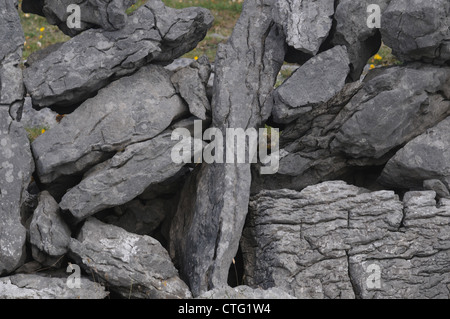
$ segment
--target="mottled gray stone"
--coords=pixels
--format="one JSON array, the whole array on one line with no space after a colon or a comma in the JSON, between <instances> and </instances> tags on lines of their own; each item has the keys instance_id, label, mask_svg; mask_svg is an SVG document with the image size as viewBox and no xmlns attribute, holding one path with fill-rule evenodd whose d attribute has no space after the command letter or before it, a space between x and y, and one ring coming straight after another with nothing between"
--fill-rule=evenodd
<instances>
[{"instance_id":1,"label":"mottled gray stone","mask_svg":"<svg viewBox=\"0 0 450 319\"><path fill-rule=\"evenodd\" d=\"M226 283L230 264L238 249L240 236L247 212L249 193L251 181L250 164L215 164L203 164L197 173L187 181L181 196L179 207L171 228L171 255L179 267L181 276L188 283L194 296ZM284 57L284 37L273 23L271 11L274 1L261 2L254 0L244 1L243 11L228 42L219 46L216 59L214 92L212 105L213 125L225 132L225 128L257 128L270 116L272 105L269 98Z\"/></svg>"},{"instance_id":2,"label":"mottled gray stone","mask_svg":"<svg viewBox=\"0 0 450 319\"><path fill-rule=\"evenodd\" d=\"M369 14L367 11L369 5L374 4L379 5L381 10L381 23L385 23L385 17L384 12L386 8L391 0L339 0L334 17L336 24L333 30L331 42L335 45L342 45L346 46L350 60L350 78L354 81L359 80L362 72L370 57L377 53L381 45L381 36L378 28L369 28L367 22Z\"/></svg>"},{"instance_id":3,"label":"mottled gray stone","mask_svg":"<svg viewBox=\"0 0 450 319\"><path fill-rule=\"evenodd\" d=\"M33 128L44 127L48 130L58 125L58 121L57 118L59 114L48 108L44 108L39 110L35 110L32 106L31 98L27 97L26 96L23 108L21 120L20 121L23 126L27 128Z\"/></svg>"},{"instance_id":4,"label":"mottled gray stone","mask_svg":"<svg viewBox=\"0 0 450 319\"><path fill-rule=\"evenodd\" d=\"M24 72L26 88L33 100L33 104L43 107L52 105L65 106L75 105L90 97L113 80L133 73L148 62L169 62L187 52L191 51L206 34L213 21L213 17L207 9L199 8L188 8L180 10L165 7L161 0L154 0L148 2L133 13L128 19L124 28L116 31L97 30L93 29L85 31L66 42L57 50L51 53L43 59L35 62L28 68Z\"/></svg>"},{"instance_id":5,"label":"mottled gray stone","mask_svg":"<svg viewBox=\"0 0 450 319\"><path fill-rule=\"evenodd\" d=\"M211 68L208 60L205 56L205 59L199 59L199 61L194 62L188 66L177 71L171 78L171 80L180 96L187 102L191 114L205 121L208 115L206 114L211 112L211 106L206 93L206 85L209 79L211 72Z\"/></svg>"},{"instance_id":6,"label":"mottled gray stone","mask_svg":"<svg viewBox=\"0 0 450 319\"><path fill-rule=\"evenodd\" d=\"M393 187L408 188L414 188L421 187L424 181L432 179L436 179L444 183L445 187L450 189L450 117L449 117L423 134L414 139L404 146L386 165L380 178L381 182Z\"/></svg>"},{"instance_id":7,"label":"mottled gray stone","mask_svg":"<svg viewBox=\"0 0 450 319\"><path fill-rule=\"evenodd\" d=\"M331 145L332 151L341 151L353 158L369 157L380 158L392 150L411 140L447 117L450 113L450 92L448 84L450 80L450 68L441 68L418 64L413 65L376 70L367 76L364 87L349 101L342 115L352 113L351 117L347 119L340 129Z\"/></svg>"},{"instance_id":8,"label":"mottled gray stone","mask_svg":"<svg viewBox=\"0 0 450 319\"><path fill-rule=\"evenodd\" d=\"M302 52L314 55L318 52L320 47L327 37L331 29L332 23L332 17L334 13L334 0L319 0L315 1L303 0L277 0L274 6L273 15L275 22L282 26L286 37L286 41L288 45Z\"/></svg>"},{"instance_id":9,"label":"mottled gray stone","mask_svg":"<svg viewBox=\"0 0 450 319\"><path fill-rule=\"evenodd\" d=\"M275 90L273 95L274 99L273 118L278 123L289 123L304 114L310 112L321 104L325 103L336 95L344 87L347 76L349 72L349 61L346 48L342 46L337 46L314 57L303 65L288 79L279 87Z\"/></svg>"},{"instance_id":10,"label":"mottled gray stone","mask_svg":"<svg viewBox=\"0 0 450 319\"><path fill-rule=\"evenodd\" d=\"M9 107L16 103L21 103L24 95L24 88L22 78L22 71L19 65L22 57L23 44L25 40L16 6L13 0L1 0L0 3L0 64L0 107L4 106ZM17 116L11 114L14 118ZM21 108L19 106L15 108Z\"/></svg>"},{"instance_id":11,"label":"mottled gray stone","mask_svg":"<svg viewBox=\"0 0 450 319\"><path fill-rule=\"evenodd\" d=\"M126 10L137 1L135 0L106 0L106 1L92 0L24 0L22 6L24 12L34 13L45 17L50 24L58 26L62 31L68 35L73 36L85 30L96 27L111 31L122 29L125 25L127 18ZM80 6L80 28L68 28L67 21L72 12L68 10L68 6L72 4Z\"/></svg>"},{"instance_id":12,"label":"mottled gray stone","mask_svg":"<svg viewBox=\"0 0 450 319\"><path fill-rule=\"evenodd\" d=\"M438 197L443 198L449 198L450 200L450 192L443 182L437 179L434 179L430 180L425 180L423 183L423 188L426 190L430 190L435 191Z\"/></svg>"},{"instance_id":13,"label":"mottled gray stone","mask_svg":"<svg viewBox=\"0 0 450 319\"><path fill-rule=\"evenodd\" d=\"M393 49L393 53L402 60L407 61L415 61L419 60L441 64L450 61L450 3L446 0L434 0L430 1L410 0L391 0L390 4L383 14L383 22L381 26L381 31L383 40L389 47Z\"/></svg>"},{"instance_id":14,"label":"mottled gray stone","mask_svg":"<svg viewBox=\"0 0 450 319\"><path fill-rule=\"evenodd\" d=\"M29 143L26 132L20 124L10 118L8 108L0 107L0 275L11 272L21 265L25 257L25 242L26 232L24 227L22 226L20 212L22 203L25 199L25 191L31 180L31 175L34 169L34 163L31 155Z\"/></svg>"},{"instance_id":15,"label":"mottled gray stone","mask_svg":"<svg viewBox=\"0 0 450 319\"><path fill-rule=\"evenodd\" d=\"M48 265L52 265L68 252L68 247L70 243L71 235L71 231L62 218L60 214L60 209L58 204L51 196L48 192L44 191L39 196L39 203L33 215L29 230L30 236L30 242L32 245L32 250L33 258L43 264Z\"/></svg>"},{"instance_id":16,"label":"mottled gray stone","mask_svg":"<svg viewBox=\"0 0 450 319\"><path fill-rule=\"evenodd\" d=\"M177 174L183 167L185 163L174 163L171 156L173 147L179 143L191 150L192 138L184 139L180 142L171 139L172 135L169 130L150 140L130 145L110 159L95 166L85 174L83 180L64 195L60 203L61 209L68 211L78 222L104 209L125 204L144 192L150 185L160 183Z\"/></svg>"},{"instance_id":17,"label":"mottled gray stone","mask_svg":"<svg viewBox=\"0 0 450 319\"><path fill-rule=\"evenodd\" d=\"M112 152L120 152L129 145L147 140L154 137L163 131L176 119L183 115L188 113L186 105L177 94L170 80L171 73L160 66L150 65L143 68L133 75L119 79L100 91L97 96L86 101L72 113L64 117L59 124L39 137L33 142L32 147L37 166L37 172L42 183L49 183L61 176L66 176L80 173L98 163Z\"/></svg>"},{"instance_id":18,"label":"mottled gray stone","mask_svg":"<svg viewBox=\"0 0 450 319\"><path fill-rule=\"evenodd\" d=\"M178 277L178 273L171 261L168 253L156 240L148 236L141 236L129 233L119 227L102 223L94 218L90 218L84 224L76 240L72 240L70 247L72 254L82 268L91 273L102 282L106 282L110 289L125 298L146 298L151 299L190 298L191 294L185 283Z\"/></svg>"},{"instance_id":19,"label":"mottled gray stone","mask_svg":"<svg viewBox=\"0 0 450 319\"><path fill-rule=\"evenodd\" d=\"M264 191L252 198L248 217L241 244L244 257L245 275L248 286L265 288L277 287L299 298L417 298L450 297L446 287L449 283L448 266L450 234L449 229L450 207L444 203L436 207L435 192L407 193L403 204L392 191L367 192L369 191L337 181L323 183L305 188L302 192L286 190ZM381 287L375 288L368 283L372 274L370 264L380 269Z\"/></svg>"},{"instance_id":20,"label":"mottled gray stone","mask_svg":"<svg viewBox=\"0 0 450 319\"><path fill-rule=\"evenodd\" d=\"M135 199L121 206L114 207L112 212L109 211L100 217L98 213L95 217L108 224L111 224L122 228L129 232L141 235L147 235L151 236L154 231L159 227L166 217L169 217L176 208L177 203L172 199L155 199L147 201L143 201L138 199Z\"/></svg>"},{"instance_id":21,"label":"mottled gray stone","mask_svg":"<svg viewBox=\"0 0 450 319\"><path fill-rule=\"evenodd\" d=\"M265 290L260 288L254 289L247 286L241 285L243 286L231 287L222 287L211 290L204 293L196 299L295 299L293 297L282 290L277 288L272 288Z\"/></svg>"},{"instance_id":22,"label":"mottled gray stone","mask_svg":"<svg viewBox=\"0 0 450 319\"><path fill-rule=\"evenodd\" d=\"M80 277L80 288L76 288L72 289L67 286L67 277L71 274L63 275L47 275L40 273L38 274L19 274L8 277L0 278L0 299L102 299L106 298L109 294L103 286L84 277Z\"/></svg>"}]
</instances>

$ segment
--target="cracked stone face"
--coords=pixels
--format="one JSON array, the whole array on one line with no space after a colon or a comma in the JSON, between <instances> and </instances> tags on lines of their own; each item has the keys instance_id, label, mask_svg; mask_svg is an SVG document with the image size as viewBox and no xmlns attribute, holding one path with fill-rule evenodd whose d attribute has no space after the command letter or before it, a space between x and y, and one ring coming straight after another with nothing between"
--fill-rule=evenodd
<instances>
[{"instance_id":1,"label":"cracked stone face","mask_svg":"<svg viewBox=\"0 0 450 319\"><path fill-rule=\"evenodd\" d=\"M446 199L437 206L435 192L411 192L406 194L403 202L391 191L372 192L336 180L308 187L301 192L287 190L263 191L251 199L250 210L241 243L244 258L246 282L252 287L278 287L298 298L431 298L435 297L448 298L450 294L446 286L450 281L448 266L450 234L449 230L450 202ZM380 271L376 284L366 283L373 279L372 268Z\"/></svg>"},{"instance_id":2,"label":"cracked stone face","mask_svg":"<svg viewBox=\"0 0 450 319\"><path fill-rule=\"evenodd\" d=\"M195 48L198 42L204 38L213 21L213 17L207 9L199 8L188 8L180 10L165 7L160 0L148 2L130 15L124 28L114 31L93 29L85 31L66 42L41 60L35 62L24 71L25 84L28 92L31 96L34 104L43 107L54 105L63 106L72 106L82 102L115 79L131 74L149 62L170 62L174 59Z\"/></svg>"}]
</instances>

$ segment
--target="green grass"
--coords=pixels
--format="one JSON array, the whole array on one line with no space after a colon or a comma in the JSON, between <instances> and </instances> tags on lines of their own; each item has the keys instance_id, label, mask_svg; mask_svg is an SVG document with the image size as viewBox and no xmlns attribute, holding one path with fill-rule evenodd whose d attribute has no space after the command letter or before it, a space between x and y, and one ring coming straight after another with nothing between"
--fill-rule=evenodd
<instances>
[{"instance_id":1,"label":"green grass","mask_svg":"<svg viewBox=\"0 0 450 319\"><path fill-rule=\"evenodd\" d=\"M26 132L27 132L28 138L31 144L37 137L38 137L43 134L49 129L47 126L40 126L36 127L29 127L25 128Z\"/></svg>"}]
</instances>

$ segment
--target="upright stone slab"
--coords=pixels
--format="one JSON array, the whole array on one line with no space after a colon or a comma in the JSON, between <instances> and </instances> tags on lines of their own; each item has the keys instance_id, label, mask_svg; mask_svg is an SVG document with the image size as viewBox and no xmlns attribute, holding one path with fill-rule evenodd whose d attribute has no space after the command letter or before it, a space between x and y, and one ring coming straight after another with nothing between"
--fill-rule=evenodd
<instances>
[{"instance_id":1,"label":"upright stone slab","mask_svg":"<svg viewBox=\"0 0 450 319\"><path fill-rule=\"evenodd\" d=\"M21 223L20 209L24 198L24 192L30 182L34 164L31 155L29 143L26 132L16 120L20 119L24 95L22 76L22 72L19 66L21 60L24 38L15 1L9 0L0 0L0 134L0 275L11 272L20 266L25 257L25 242L26 232Z\"/></svg>"},{"instance_id":2,"label":"upright stone slab","mask_svg":"<svg viewBox=\"0 0 450 319\"><path fill-rule=\"evenodd\" d=\"M227 281L228 269L238 249L239 240L247 212L251 179L250 164L226 164L215 163L203 165L188 181L181 196L181 202L171 227L171 254L179 268L182 278L186 280L195 296L214 287L224 285ZM244 1L243 11L227 44L219 46L216 60L214 94L212 106L213 114L213 126L221 129L225 135L225 128L257 128L270 116L272 104L269 97L284 58L283 48L285 39L278 27L272 23L272 1L261 2L254 0Z\"/></svg>"}]
</instances>

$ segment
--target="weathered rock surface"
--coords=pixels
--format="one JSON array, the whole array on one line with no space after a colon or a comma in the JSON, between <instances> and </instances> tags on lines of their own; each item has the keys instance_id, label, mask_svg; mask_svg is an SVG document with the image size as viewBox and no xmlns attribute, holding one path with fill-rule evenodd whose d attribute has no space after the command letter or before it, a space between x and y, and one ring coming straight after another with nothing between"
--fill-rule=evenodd
<instances>
[{"instance_id":1,"label":"weathered rock surface","mask_svg":"<svg viewBox=\"0 0 450 319\"><path fill-rule=\"evenodd\" d=\"M380 178L381 182L391 187L410 188L416 188L421 187L424 181L429 180L436 179L444 183L447 189L450 189L450 117L449 117L423 134L412 140L395 155L387 164Z\"/></svg>"},{"instance_id":2,"label":"weathered rock surface","mask_svg":"<svg viewBox=\"0 0 450 319\"><path fill-rule=\"evenodd\" d=\"M448 86L450 79L450 68L441 68L417 64L412 66L390 68L371 73L364 87L356 94L345 108L348 113L349 109L353 114L342 126L331 144L331 149L341 151L354 158L367 157L380 158L391 150L407 142L447 117L450 113L450 91Z\"/></svg>"},{"instance_id":3,"label":"weathered rock surface","mask_svg":"<svg viewBox=\"0 0 450 319\"><path fill-rule=\"evenodd\" d=\"M238 249L240 236L247 211L251 179L250 164L215 164L203 164L196 176L187 181L180 199L179 209L172 223L171 232L171 255L179 267L181 276L188 283L194 296L226 283L230 264ZM272 19L272 6L274 1L261 2L253 0L244 2L243 10L232 35L226 44L219 46L216 59L215 76L215 90L212 104L213 116L213 126L222 129L224 133L226 128L257 128L270 116L272 105L269 97L284 58L284 37Z\"/></svg>"},{"instance_id":4,"label":"weathered rock surface","mask_svg":"<svg viewBox=\"0 0 450 319\"><path fill-rule=\"evenodd\" d=\"M347 76L350 70L349 65L349 61L346 48L342 46L337 46L314 57L303 65L288 79L279 87L274 92L274 103L273 114L274 120L278 123L289 123L304 114L310 112L319 105L325 103L336 95L344 87Z\"/></svg>"},{"instance_id":5,"label":"weathered rock surface","mask_svg":"<svg viewBox=\"0 0 450 319\"><path fill-rule=\"evenodd\" d=\"M40 110L35 110L32 106L31 98L27 97L26 96L23 108L22 115L20 122L24 127L33 128L41 127L45 127L46 129L50 129L58 125L58 113L55 112L48 108L44 108Z\"/></svg>"},{"instance_id":6,"label":"weathered rock surface","mask_svg":"<svg viewBox=\"0 0 450 319\"><path fill-rule=\"evenodd\" d=\"M190 298L191 294L185 283L179 279L177 270L172 263L166 250L153 238L146 236L141 236L129 233L118 227L104 224L94 218L90 218L85 223L77 239L71 242L70 249L75 259L79 261L79 265L103 282L107 283L111 290L126 298L156 298L160 299L177 298Z\"/></svg>"},{"instance_id":7,"label":"weathered rock surface","mask_svg":"<svg viewBox=\"0 0 450 319\"><path fill-rule=\"evenodd\" d=\"M211 72L211 68L208 60L205 55L205 59L201 58L198 61L194 62L187 67L181 69L174 74L171 78L171 80L180 96L187 102L191 114L203 120L207 120L207 112L211 114L211 106L206 93L206 88Z\"/></svg>"},{"instance_id":8,"label":"weathered rock surface","mask_svg":"<svg viewBox=\"0 0 450 319\"><path fill-rule=\"evenodd\" d=\"M51 196L48 192L44 191L39 196L39 204L34 212L30 226L30 242L32 245L32 250L33 258L42 264L51 265L60 259L64 255L67 253L71 238L71 231L62 218L60 214L60 209L58 204Z\"/></svg>"},{"instance_id":9,"label":"weathered rock surface","mask_svg":"<svg viewBox=\"0 0 450 319\"><path fill-rule=\"evenodd\" d=\"M104 290L106 289L98 283L93 282L84 277L80 277L80 288L75 288L71 289L67 284L67 280L68 275L57 276L38 274L19 274L8 277L0 278L0 299L104 299L110 294Z\"/></svg>"},{"instance_id":10,"label":"weathered rock surface","mask_svg":"<svg viewBox=\"0 0 450 319\"><path fill-rule=\"evenodd\" d=\"M245 278L250 286L266 288L277 287L299 298L413 298L450 297L446 286L449 282L448 265L444 260L448 259L448 247L450 239L448 228L450 213L448 202L442 202L440 208L436 208L435 192L408 193L403 204L392 191L372 192L337 181L324 183L306 188L301 192L286 190L264 191L252 198L248 218L241 245L244 256ZM372 279L370 266L380 270L381 287L374 287L366 282ZM424 218L431 221L424 222Z\"/></svg>"},{"instance_id":11,"label":"weathered rock surface","mask_svg":"<svg viewBox=\"0 0 450 319\"><path fill-rule=\"evenodd\" d=\"M22 264L25 257L25 242L26 232L21 223L20 209L23 199L23 195L31 179L31 175L34 168L34 164L32 158L26 133L22 126L10 118L9 113L7 108L0 108L0 202L0 275L11 272Z\"/></svg>"},{"instance_id":12,"label":"weathered rock surface","mask_svg":"<svg viewBox=\"0 0 450 319\"><path fill-rule=\"evenodd\" d=\"M193 49L206 34L213 21L213 17L208 10L201 8L189 8L178 10L166 7L160 0L154 0L148 2L133 13L128 19L124 28L116 31L94 30L87 30L65 43L57 50L51 53L43 59L35 62L25 70L25 85L33 100L33 104L43 107L54 105L64 106L75 105L87 99L100 89L115 79L131 74L147 63L152 62L169 62L174 59Z\"/></svg>"},{"instance_id":13,"label":"weathered rock surface","mask_svg":"<svg viewBox=\"0 0 450 319\"><path fill-rule=\"evenodd\" d=\"M286 41L288 45L302 52L313 55L317 54L321 45L327 37L331 29L334 11L334 0L320 0L316 1L300 0L277 0L274 6L273 15L275 22L282 26L286 37Z\"/></svg>"},{"instance_id":14,"label":"weathered rock surface","mask_svg":"<svg viewBox=\"0 0 450 319\"><path fill-rule=\"evenodd\" d=\"M348 85L330 100L310 110L284 129L281 135L280 166L277 174L268 176L260 175L255 170L253 177L252 194L256 193L263 189L274 189L287 188L300 190L307 186L342 177L351 167L378 166L385 164L397 149L446 118L450 111L448 84L450 72L448 68L416 64L414 65L394 67L372 71L362 85L357 82Z\"/></svg>"},{"instance_id":15,"label":"weathered rock surface","mask_svg":"<svg viewBox=\"0 0 450 319\"><path fill-rule=\"evenodd\" d=\"M201 295L196 299L295 299L293 297L282 290L278 288L271 288L266 290L258 288L254 289L247 286L243 286L231 287L216 288L212 290L206 292Z\"/></svg>"},{"instance_id":16,"label":"weathered rock surface","mask_svg":"<svg viewBox=\"0 0 450 319\"><path fill-rule=\"evenodd\" d=\"M192 139L184 139L180 142L171 140L172 133L168 131L161 134L154 138L147 141L133 144L107 161L99 164L86 173L82 181L76 186L72 188L65 194L60 203L61 209L69 211L76 221L80 221L102 210L127 203L145 191L150 185L160 183L177 174L183 167L185 163L175 163L171 157L173 147L179 143L191 150Z\"/></svg>"},{"instance_id":17,"label":"weathered rock surface","mask_svg":"<svg viewBox=\"0 0 450 319\"><path fill-rule=\"evenodd\" d=\"M384 43L393 49L393 53L399 58L405 61L414 61L421 60L428 63L442 64L450 60L450 3L446 0L421 1L419 0L391 0L390 4L383 14L383 22L381 26L381 31Z\"/></svg>"},{"instance_id":18,"label":"weathered rock surface","mask_svg":"<svg viewBox=\"0 0 450 319\"><path fill-rule=\"evenodd\" d=\"M24 12L34 13L46 17L48 22L53 25L57 25L62 31L68 35L73 36L85 30L95 27L110 31L118 30L124 28L127 20L127 15L125 11L137 0L109 0L105 1L91 0L38 0L24 0L22 6ZM68 10L68 6L72 4L78 5L80 9L80 28L69 28L67 22L70 16L73 12Z\"/></svg>"},{"instance_id":19,"label":"weathered rock surface","mask_svg":"<svg viewBox=\"0 0 450 319\"><path fill-rule=\"evenodd\" d=\"M449 235L450 201L442 200L437 204L435 200L436 192L409 192L404 197L404 215L401 232L391 232L385 238L363 243L349 252L350 275L354 280L355 289L362 299L448 299L450 295L448 288L450 283L449 266L448 261L450 257L449 248ZM381 278L373 283L373 272L379 274Z\"/></svg>"},{"instance_id":20,"label":"weathered rock surface","mask_svg":"<svg viewBox=\"0 0 450 319\"><path fill-rule=\"evenodd\" d=\"M71 114L67 115L58 125L36 139L32 145L33 152L37 165L37 172L42 183L49 183L59 177L80 173L98 163L113 152L121 151L128 145L147 140L154 137L163 131L176 119L189 112L182 100L176 93L170 79L171 73L160 66L148 65L132 76L121 78L100 91L98 95L86 101Z\"/></svg>"},{"instance_id":21,"label":"weathered rock surface","mask_svg":"<svg viewBox=\"0 0 450 319\"><path fill-rule=\"evenodd\" d=\"M16 6L13 0L0 0L0 41L1 45L0 50L0 107L7 107L11 108L10 112L12 117L16 118L16 111L21 108L23 103L24 89L22 77L22 71L19 65L21 61L22 55L23 44L25 40Z\"/></svg>"},{"instance_id":22,"label":"weathered rock surface","mask_svg":"<svg viewBox=\"0 0 450 319\"><path fill-rule=\"evenodd\" d=\"M357 1L347 0L339 0L334 17L336 24L332 32L333 36L331 42L335 45L342 45L346 46L350 60L350 78L354 81L359 80L362 72L370 57L377 53L381 45L381 35L378 28L369 28L367 24L368 16L368 6L372 4L379 5L381 12L381 25L385 22L384 12L391 0L361 0Z\"/></svg>"}]
</instances>

